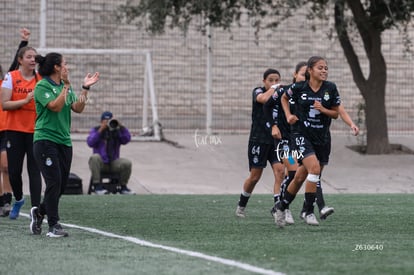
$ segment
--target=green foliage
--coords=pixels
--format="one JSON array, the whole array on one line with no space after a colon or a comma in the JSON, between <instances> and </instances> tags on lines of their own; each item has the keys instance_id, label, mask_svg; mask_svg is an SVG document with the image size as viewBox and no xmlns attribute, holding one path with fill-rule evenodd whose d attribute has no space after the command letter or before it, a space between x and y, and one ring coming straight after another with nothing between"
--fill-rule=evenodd
<instances>
[{"instance_id":1,"label":"green foliage","mask_svg":"<svg viewBox=\"0 0 414 275\"><path fill-rule=\"evenodd\" d=\"M372 28L380 32L395 27L399 29L407 52L411 50L411 41L408 35L407 28L412 19L412 14L414 10L414 2L405 0L390 1L384 0L361 1L341 0L332 1L328 0L228 0L223 1L217 0L142 0L137 4L132 0L128 0L125 5L120 5L116 12L118 20L130 24L134 23L140 28L144 27L146 31L154 35L163 33L166 27L180 29L186 33L190 24L194 22L203 34L207 25L231 31L232 26L239 24L243 13L248 16L250 24L255 30L256 39L263 28L275 28L284 20L294 14L296 9L306 6L308 10L307 18L312 22L316 20L329 20L333 15L334 6L342 6L344 10L341 14L340 21L346 23L347 32L357 34L354 20L363 20L370 24ZM332 25L330 35L331 38L334 30ZM315 30L315 26L311 23L310 28ZM355 8L361 12L355 15ZM350 5L352 12L347 12Z\"/></svg>"},{"instance_id":2,"label":"green foliage","mask_svg":"<svg viewBox=\"0 0 414 275\"><path fill-rule=\"evenodd\" d=\"M203 21L202 28L209 22L212 26L221 27L225 29L229 28L232 22L240 20L240 4L235 0L230 0L222 1L216 0L212 1L206 0L190 0L192 1L176 0L171 1L165 0L142 0L135 6L132 1L128 1L125 5L121 5L118 10L118 20L125 20L128 24L133 22L140 26L146 26L146 30L154 34L158 34L163 33L166 26L172 28L177 27L186 32L194 17L200 17Z\"/></svg>"},{"instance_id":3,"label":"green foliage","mask_svg":"<svg viewBox=\"0 0 414 275\"><path fill-rule=\"evenodd\" d=\"M344 3L352 3L352 5L361 5L365 15L375 27L382 31L386 29L400 25L406 26L411 21L414 8L414 2L405 0L389 1L384 0L380 1L352 1L338 0L334 1L326 0L267 0L263 1L257 0L227 0L223 1L217 0L142 0L137 4L132 0L128 0L125 5L120 5L117 12L119 20L123 20L128 23L135 23L140 26L145 26L148 31L155 34L164 32L166 26L172 28L177 27L185 31L194 18L202 18L204 27L207 24L225 29L230 29L233 23L239 23L242 14L246 13L252 21L252 25L261 28L275 27L284 19L288 16L294 14L295 10L304 6L309 8L308 18L313 19L328 19L327 12L333 8L333 4ZM261 25L264 17L270 18L271 23Z\"/></svg>"},{"instance_id":4,"label":"green foliage","mask_svg":"<svg viewBox=\"0 0 414 275\"><path fill-rule=\"evenodd\" d=\"M291 10L300 7L305 1L298 0L290 1L279 0L275 1L269 0L262 1L256 0L192 0L188 1L180 0L143 0L136 4L132 1L128 0L125 5L120 5L117 11L117 17L119 21L123 21L129 24L134 23L140 27L145 27L148 32L155 34L159 34L163 33L166 27L172 28L176 27L186 32L190 23L197 18L201 19L200 27L203 31L206 25L228 29L234 24L238 24L243 13L246 13L251 20L253 26L259 29L262 28L262 19L266 17L283 18L292 14ZM279 20L274 20L265 27L273 27L277 26Z\"/></svg>"}]
</instances>

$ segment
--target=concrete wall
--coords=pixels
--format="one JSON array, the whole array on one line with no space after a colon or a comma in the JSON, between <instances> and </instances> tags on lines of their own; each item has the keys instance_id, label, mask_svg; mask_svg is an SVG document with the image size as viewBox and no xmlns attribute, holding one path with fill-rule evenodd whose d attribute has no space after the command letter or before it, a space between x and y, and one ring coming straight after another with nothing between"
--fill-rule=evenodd
<instances>
[{"instance_id":1,"label":"concrete wall","mask_svg":"<svg viewBox=\"0 0 414 275\"><path fill-rule=\"evenodd\" d=\"M152 36L132 25L120 24L113 19L116 7L125 1L91 0L48 0L46 7L46 46L52 48L110 48L147 49L152 51L159 116L165 131L175 131L205 129L206 101L206 39L193 24L186 36L179 30L168 28L162 36ZM213 57L213 130L231 132L248 131L250 126L251 90L261 84L263 71L270 67L276 68L281 72L284 83L290 83L295 64L299 61L306 60L312 55L322 55L327 59L329 67L329 80L337 82L344 105L354 120L358 119L358 104L362 103L362 98L353 81L351 72L337 40L327 38L329 24L321 22L315 25L317 31L311 31L305 7L283 23L275 30L263 30L256 42L253 29L244 18L240 27L236 26L230 32L219 29L212 29ZM126 122L130 128L139 131L142 117L142 86L143 66L131 64L141 62L140 56L68 56L72 77L75 88L80 86L82 78L87 71L100 70L102 80L91 93L91 101L84 114L74 116L73 131L84 131L96 123L102 110L110 109ZM414 101L410 85L414 70L411 57L404 55L401 37L397 31L386 31L383 36L383 52L387 62L387 113L390 133L413 133ZM0 24L3 30L0 34L0 64L6 67L10 64L19 40L18 28L25 26L32 31L30 45L40 47L40 1L18 0L0 2ZM368 75L366 58L361 47L357 44L356 48L366 76ZM342 122L336 120L331 128L344 133L349 132Z\"/></svg>"}]
</instances>

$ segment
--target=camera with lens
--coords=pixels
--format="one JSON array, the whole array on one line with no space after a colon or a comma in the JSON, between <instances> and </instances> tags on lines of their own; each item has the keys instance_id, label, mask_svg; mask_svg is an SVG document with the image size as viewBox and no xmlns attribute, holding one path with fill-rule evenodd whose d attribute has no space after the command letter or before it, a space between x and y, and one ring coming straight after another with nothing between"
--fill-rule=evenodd
<instances>
[{"instance_id":1,"label":"camera with lens","mask_svg":"<svg viewBox=\"0 0 414 275\"><path fill-rule=\"evenodd\" d=\"M119 129L119 125L120 125L118 120L114 119L110 119L107 124L110 131L113 131Z\"/></svg>"}]
</instances>

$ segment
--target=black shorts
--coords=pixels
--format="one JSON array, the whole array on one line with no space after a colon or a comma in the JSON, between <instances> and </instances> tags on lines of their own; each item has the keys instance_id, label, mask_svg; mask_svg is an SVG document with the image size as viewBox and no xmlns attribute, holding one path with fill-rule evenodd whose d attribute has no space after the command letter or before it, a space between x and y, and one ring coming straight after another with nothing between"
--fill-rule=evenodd
<instances>
[{"instance_id":1,"label":"black shorts","mask_svg":"<svg viewBox=\"0 0 414 275\"><path fill-rule=\"evenodd\" d=\"M321 166L324 166L328 164L331 150L331 143L329 142L323 145L316 145L312 143L306 138L303 136L299 134L295 134L294 137L295 147L295 151L293 151L297 153L298 164L302 164L302 160L308 156L312 155L316 155L317 159L318 159Z\"/></svg>"},{"instance_id":2,"label":"black shorts","mask_svg":"<svg viewBox=\"0 0 414 275\"><path fill-rule=\"evenodd\" d=\"M249 170L252 168L264 168L267 166L267 162L268 160L270 164L272 164L278 161L275 150L275 146L272 144L257 143L249 142L248 148Z\"/></svg>"},{"instance_id":3,"label":"black shorts","mask_svg":"<svg viewBox=\"0 0 414 275\"><path fill-rule=\"evenodd\" d=\"M0 131L0 152L5 151L6 149L6 142L7 144L6 135L6 131Z\"/></svg>"}]
</instances>

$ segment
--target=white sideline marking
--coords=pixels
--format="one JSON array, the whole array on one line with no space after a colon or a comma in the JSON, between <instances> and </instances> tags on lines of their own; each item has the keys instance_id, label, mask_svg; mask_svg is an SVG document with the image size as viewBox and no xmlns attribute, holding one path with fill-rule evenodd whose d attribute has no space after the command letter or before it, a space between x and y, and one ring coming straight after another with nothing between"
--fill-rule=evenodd
<instances>
[{"instance_id":1,"label":"white sideline marking","mask_svg":"<svg viewBox=\"0 0 414 275\"><path fill-rule=\"evenodd\" d=\"M272 270L265 269L248 264L229 259L212 256L198 252L193 251L189 250L185 250L173 247L153 243L129 236L123 236L108 232L93 228L80 226L72 224L62 223L61 224L67 227L78 229L105 236L124 240L143 246L162 249L163 250L174 252L176 253L211 261L234 267L248 271L260 274L271 275L285 275L284 273L272 271ZM30 215L25 213L20 213L20 215L25 217L30 218Z\"/></svg>"}]
</instances>

